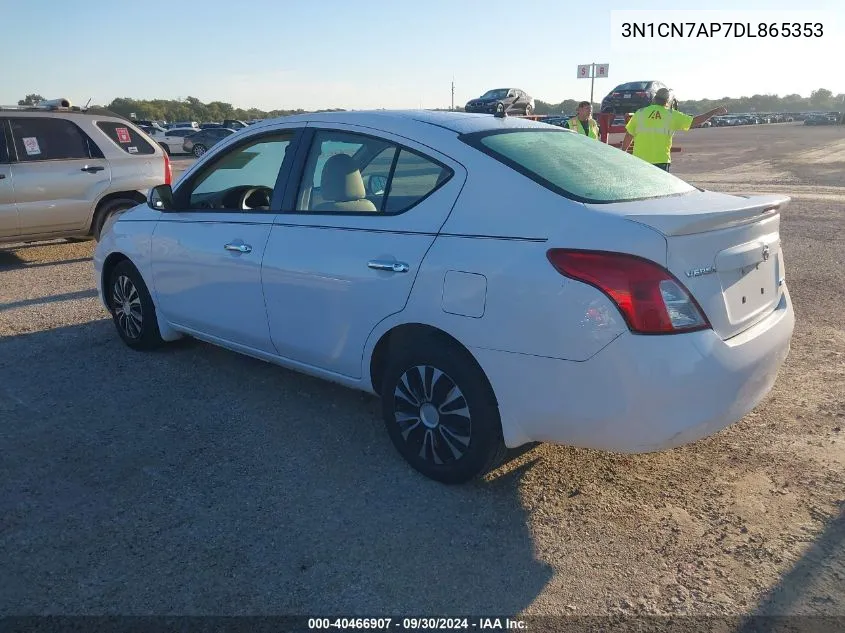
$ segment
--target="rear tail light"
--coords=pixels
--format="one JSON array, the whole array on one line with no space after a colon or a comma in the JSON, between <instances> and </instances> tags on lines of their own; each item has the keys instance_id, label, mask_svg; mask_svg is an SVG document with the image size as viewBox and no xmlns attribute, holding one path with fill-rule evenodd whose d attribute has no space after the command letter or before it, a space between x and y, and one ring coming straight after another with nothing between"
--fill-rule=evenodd
<instances>
[{"instance_id":1,"label":"rear tail light","mask_svg":"<svg viewBox=\"0 0 845 633\"><path fill-rule=\"evenodd\" d=\"M172 171L171 162L168 155L167 151L164 151L164 184L168 185L172 185Z\"/></svg>"},{"instance_id":2,"label":"rear tail light","mask_svg":"<svg viewBox=\"0 0 845 633\"><path fill-rule=\"evenodd\" d=\"M614 97L618 97L622 94L618 92L613 92L612 95Z\"/></svg>"},{"instance_id":3,"label":"rear tail light","mask_svg":"<svg viewBox=\"0 0 845 633\"><path fill-rule=\"evenodd\" d=\"M610 298L622 314L632 332L643 334L662 334L686 332L708 329L710 325L697 303L680 282L669 272L654 262L635 256L619 253L557 249L550 249L547 254L549 261L559 273L597 288Z\"/></svg>"},{"instance_id":4,"label":"rear tail light","mask_svg":"<svg viewBox=\"0 0 845 633\"><path fill-rule=\"evenodd\" d=\"M647 94L648 93L641 91L639 91L634 94L639 97L645 97Z\"/></svg>"}]
</instances>

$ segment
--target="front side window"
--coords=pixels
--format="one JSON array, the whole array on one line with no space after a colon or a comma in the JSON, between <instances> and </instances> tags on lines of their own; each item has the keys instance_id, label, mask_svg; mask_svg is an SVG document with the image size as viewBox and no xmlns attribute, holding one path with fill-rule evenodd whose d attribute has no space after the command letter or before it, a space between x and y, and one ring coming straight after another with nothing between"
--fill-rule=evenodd
<instances>
[{"instance_id":1,"label":"front side window","mask_svg":"<svg viewBox=\"0 0 845 633\"><path fill-rule=\"evenodd\" d=\"M271 197L287 150L293 137L292 131L260 137L234 147L214 160L189 183L190 192L179 192L177 205L191 209L208 209L234 211L269 210Z\"/></svg>"},{"instance_id":2,"label":"front side window","mask_svg":"<svg viewBox=\"0 0 845 633\"><path fill-rule=\"evenodd\" d=\"M28 162L51 160L87 159L91 157L87 136L71 121L57 118L37 117L29 118L22 117L10 119L13 137L19 161Z\"/></svg>"},{"instance_id":3,"label":"front side window","mask_svg":"<svg viewBox=\"0 0 845 633\"><path fill-rule=\"evenodd\" d=\"M502 133L488 132L463 136L462 140L531 178L541 185L566 197L585 202L606 203L670 196L692 192L696 189L677 177L614 147L589 138L562 130L511 130Z\"/></svg>"},{"instance_id":4,"label":"front side window","mask_svg":"<svg viewBox=\"0 0 845 633\"><path fill-rule=\"evenodd\" d=\"M482 95L481 99L501 99L506 97L508 93L508 89L494 89L496 90L491 90Z\"/></svg>"},{"instance_id":5,"label":"front side window","mask_svg":"<svg viewBox=\"0 0 845 633\"><path fill-rule=\"evenodd\" d=\"M422 155L383 139L351 133L324 130L316 132L305 166L298 193L296 210L302 212L355 213L372 213L395 214L408 210L429 195L451 176L451 170Z\"/></svg>"}]
</instances>

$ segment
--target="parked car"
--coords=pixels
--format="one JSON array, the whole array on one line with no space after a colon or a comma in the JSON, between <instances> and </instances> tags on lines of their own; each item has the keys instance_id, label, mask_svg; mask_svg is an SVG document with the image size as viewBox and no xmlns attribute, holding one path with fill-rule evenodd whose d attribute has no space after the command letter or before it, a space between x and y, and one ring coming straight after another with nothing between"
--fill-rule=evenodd
<instances>
[{"instance_id":1,"label":"parked car","mask_svg":"<svg viewBox=\"0 0 845 633\"><path fill-rule=\"evenodd\" d=\"M668 87L663 83L655 80L637 81L624 83L617 86L601 101L601 112L610 112L624 114L633 112L651 104L656 93L659 89ZM671 107L677 108L677 102L670 103Z\"/></svg>"},{"instance_id":2,"label":"parked car","mask_svg":"<svg viewBox=\"0 0 845 633\"><path fill-rule=\"evenodd\" d=\"M805 119L804 122L805 125L829 125L836 122L834 118L824 114L812 114Z\"/></svg>"},{"instance_id":3,"label":"parked car","mask_svg":"<svg viewBox=\"0 0 845 633\"><path fill-rule=\"evenodd\" d=\"M753 409L769 392L788 353L795 320L781 255L780 212L790 199L780 195L740 196L701 190L618 149L558 127L521 119L468 116L464 113L375 111L294 115L257 124L220 142L191 166L174 186L155 187L145 204L122 214L109 228L94 252L95 280L101 300L112 316L117 335L133 350L150 350L185 335L380 396L384 427L397 450L414 469L440 482L458 483L479 476L498 464L507 448L538 441L628 453L661 451L716 433Z\"/></svg>"},{"instance_id":4,"label":"parked car","mask_svg":"<svg viewBox=\"0 0 845 633\"><path fill-rule=\"evenodd\" d=\"M175 128L160 132L152 133L151 137L169 154L184 152L184 141L189 137L194 135L198 132L195 128L187 127Z\"/></svg>"},{"instance_id":5,"label":"parked car","mask_svg":"<svg viewBox=\"0 0 845 633\"><path fill-rule=\"evenodd\" d=\"M200 129L199 123L195 121L182 121L178 122L171 123L168 129L190 127L194 128L198 130Z\"/></svg>"},{"instance_id":6,"label":"parked car","mask_svg":"<svg viewBox=\"0 0 845 633\"><path fill-rule=\"evenodd\" d=\"M464 108L465 112L474 113L498 113L531 115L534 111L535 103L533 98L520 89L514 88L501 88L488 91L476 99L470 100Z\"/></svg>"},{"instance_id":7,"label":"parked car","mask_svg":"<svg viewBox=\"0 0 845 633\"><path fill-rule=\"evenodd\" d=\"M200 124L200 130L215 128L226 128L236 130L246 127L248 124L242 121L234 120L226 120L221 123L219 122L208 122Z\"/></svg>"},{"instance_id":8,"label":"parked car","mask_svg":"<svg viewBox=\"0 0 845 633\"><path fill-rule=\"evenodd\" d=\"M184 152L192 154L197 157L202 156L210 148L228 136L235 133L235 130L224 128L212 128L201 130L190 136L185 138L182 147Z\"/></svg>"},{"instance_id":9,"label":"parked car","mask_svg":"<svg viewBox=\"0 0 845 633\"><path fill-rule=\"evenodd\" d=\"M157 185L171 183L171 167L168 157L159 146L134 123L109 111L73 108L69 100L60 100L68 106L52 106L45 102L36 107L0 107L0 242L21 242L60 238L99 238L103 226L109 218L145 201L148 190Z\"/></svg>"}]
</instances>

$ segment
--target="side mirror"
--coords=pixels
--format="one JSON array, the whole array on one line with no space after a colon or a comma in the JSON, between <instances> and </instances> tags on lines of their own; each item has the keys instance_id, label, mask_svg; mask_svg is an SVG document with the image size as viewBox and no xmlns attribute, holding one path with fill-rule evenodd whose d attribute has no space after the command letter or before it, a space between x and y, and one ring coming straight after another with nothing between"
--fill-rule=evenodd
<instances>
[{"instance_id":1,"label":"side mirror","mask_svg":"<svg viewBox=\"0 0 845 633\"><path fill-rule=\"evenodd\" d=\"M165 211L173 209L173 194L171 186L166 184L164 185L159 185L150 190L147 199L147 203L150 208L161 211Z\"/></svg>"},{"instance_id":2,"label":"side mirror","mask_svg":"<svg viewBox=\"0 0 845 633\"><path fill-rule=\"evenodd\" d=\"M366 189L370 195L380 195L384 194L385 189L387 182L387 177L379 175L372 175L367 178Z\"/></svg>"}]
</instances>

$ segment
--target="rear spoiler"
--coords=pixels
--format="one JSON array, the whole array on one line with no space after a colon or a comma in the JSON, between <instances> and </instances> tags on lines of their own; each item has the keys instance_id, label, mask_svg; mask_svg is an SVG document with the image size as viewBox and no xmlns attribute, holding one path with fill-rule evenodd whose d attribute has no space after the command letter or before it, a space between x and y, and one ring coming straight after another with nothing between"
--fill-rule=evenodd
<instances>
[{"instance_id":1,"label":"rear spoiler","mask_svg":"<svg viewBox=\"0 0 845 633\"><path fill-rule=\"evenodd\" d=\"M730 198L748 201L747 204L735 205L721 209L705 209L697 213L674 213L641 215L637 214L625 215L627 219L653 227L666 236L675 236L705 232L734 227L757 222L768 217L776 215L792 201L788 196L776 195L730 194Z\"/></svg>"}]
</instances>

